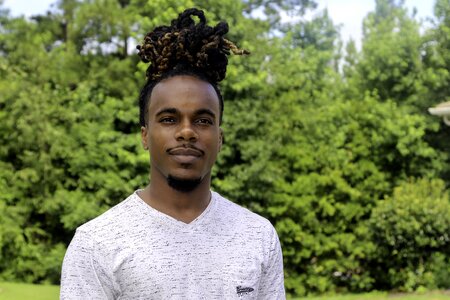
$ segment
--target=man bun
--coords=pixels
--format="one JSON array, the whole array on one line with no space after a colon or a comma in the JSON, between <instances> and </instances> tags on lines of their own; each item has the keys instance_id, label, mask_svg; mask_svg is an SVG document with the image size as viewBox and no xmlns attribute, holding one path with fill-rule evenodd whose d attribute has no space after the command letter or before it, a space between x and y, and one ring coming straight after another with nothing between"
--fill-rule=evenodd
<instances>
[{"instance_id":1,"label":"man bun","mask_svg":"<svg viewBox=\"0 0 450 300\"><path fill-rule=\"evenodd\" d=\"M250 54L247 50L238 49L235 44L224 38L224 35L228 33L229 28L227 22L219 22L216 26L212 27L208 25L203 11L195 8L190 8L179 14L178 18L173 20L170 26L159 26L145 36L142 44L137 46L138 54L143 62L150 64L146 72L147 81L158 81L163 78L165 73L189 70L190 72L202 74L206 79L212 83L217 83L223 80L225 77L228 60L227 56L232 52L237 55ZM199 21L196 23L192 17L198 17Z\"/></svg>"}]
</instances>

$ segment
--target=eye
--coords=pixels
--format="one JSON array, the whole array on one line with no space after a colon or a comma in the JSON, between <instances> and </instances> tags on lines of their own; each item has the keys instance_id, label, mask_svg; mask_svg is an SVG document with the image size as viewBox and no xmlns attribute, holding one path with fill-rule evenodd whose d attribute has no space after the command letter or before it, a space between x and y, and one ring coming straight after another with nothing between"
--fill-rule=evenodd
<instances>
[{"instance_id":1,"label":"eye","mask_svg":"<svg viewBox=\"0 0 450 300\"><path fill-rule=\"evenodd\" d=\"M207 125L211 125L213 124L212 120L211 120L207 118L200 118L196 120L197 125L198 124Z\"/></svg>"},{"instance_id":2,"label":"eye","mask_svg":"<svg viewBox=\"0 0 450 300\"><path fill-rule=\"evenodd\" d=\"M177 122L175 121L177 120L173 117L162 117L159 121L160 123L164 123L169 124Z\"/></svg>"}]
</instances>

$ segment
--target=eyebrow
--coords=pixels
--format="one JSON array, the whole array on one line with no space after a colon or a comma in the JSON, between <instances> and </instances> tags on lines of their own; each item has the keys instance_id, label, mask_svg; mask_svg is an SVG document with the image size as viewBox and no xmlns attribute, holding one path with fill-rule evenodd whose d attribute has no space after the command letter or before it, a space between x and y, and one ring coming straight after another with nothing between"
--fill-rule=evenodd
<instances>
[{"instance_id":1,"label":"eyebrow","mask_svg":"<svg viewBox=\"0 0 450 300\"><path fill-rule=\"evenodd\" d=\"M155 116L157 117L163 114L179 114L179 110L175 108L164 108L157 112ZM195 114L196 116L205 114L210 116L215 119L216 117L215 113L209 109L199 109L194 112L194 116Z\"/></svg>"},{"instance_id":2,"label":"eyebrow","mask_svg":"<svg viewBox=\"0 0 450 300\"><path fill-rule=\"evenodd\" d=\"M215 119L216 117L215 113L209 109L200 109L196 111L195 110L195 115L199 115L206 114L210 116Z\"/></svg>"},{"instance_id":3,"label":"eyebrow","mask_svg":"<svg viewBox=\"0 0 450 300\"><path fill-rule=\"evenodd\" d=\"M177 114L179 111L175 108L165 108L161 109L161 110L157 112L155 116L157 117L163 114Z\"/></svg>"}]
</instances>

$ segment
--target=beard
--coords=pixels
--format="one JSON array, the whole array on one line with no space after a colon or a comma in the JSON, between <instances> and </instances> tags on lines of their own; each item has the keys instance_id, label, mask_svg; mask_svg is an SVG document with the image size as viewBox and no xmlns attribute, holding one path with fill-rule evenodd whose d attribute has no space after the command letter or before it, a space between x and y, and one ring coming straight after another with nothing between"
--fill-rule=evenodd
<instances>
[{"instance_id":1,"label":"beard","mask_svg":"<svg viewBox=\"0 0 450 300\"><path fill-rule=\"evenodd\" d=\"M192 191L198 187L202 180L201 178L189 179L185 179L177 178L171 175L168 175L167 180L168 185L177 191L185 193L191 192Z\"/></svg>"}]
</instances>

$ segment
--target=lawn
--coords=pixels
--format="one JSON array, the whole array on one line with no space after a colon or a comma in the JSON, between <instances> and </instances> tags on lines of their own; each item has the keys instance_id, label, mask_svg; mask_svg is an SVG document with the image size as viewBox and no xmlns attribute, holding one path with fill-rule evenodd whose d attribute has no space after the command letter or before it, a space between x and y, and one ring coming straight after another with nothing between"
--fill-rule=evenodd
<instances>
[{"instance_id":1,"label":"lawn","mask_svg":"<svg viewBox=\"0 0 450 300\"><path fill-rule=\"evenodd\" d=\"M397 294L389 294L384 292L361 294L346 295L332 296L311 297L303 298L293 298L296 300L450 300L450 291L436 291L432 292L423 293Z\"/></svg>"},{"instance_id":2,"label":"lawn","mask_svg":"<svg viewBox=\"0 0 450 300\"><path fill-rule=\"evenodd\" d=\"M59 299L59 286L49 285L36 285L28 284L12 283L8 283L0 282L0 300L55 300Z\"/></svg>"},{"instance_id":3,"label":"lawn","mask_svg":"<svg viewBox=\"0 0 450 300\"><path fill-rule=\"evenodd\" d=\"M0 300L26 300L30 299L35 300L55 300L59 299L59 286L45 285L38 285L14 283L0 283ZM301 298L293 298L296 300L450 300L450 291L444 292L434 292L415 294L399 294L377 293L373 293L354 295L328 296Z\"/></svg>"}]
</instances>

